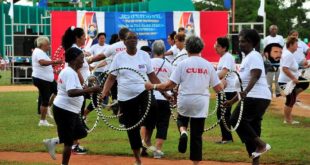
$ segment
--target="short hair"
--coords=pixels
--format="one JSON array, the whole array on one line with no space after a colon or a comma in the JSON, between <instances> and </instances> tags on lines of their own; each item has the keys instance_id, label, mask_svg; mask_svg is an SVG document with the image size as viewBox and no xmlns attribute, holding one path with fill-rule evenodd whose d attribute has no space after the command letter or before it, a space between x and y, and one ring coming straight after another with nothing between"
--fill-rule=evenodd
<instances>
[{"instance_id":1,"label":"short hair","mask_svg":"<svg viewBox=\"0 0 310 165\"><path fill-rule=\"evenodd\" d=\"M179 41L180 42L184 42L185 40L185 36L186 38L185 34L181 33L177 33L174 38L174 39Z\"/></svg>"},{"instance_id":2,"label":"short hair","mask_svg":"<svg viewBox=\"0 0 310 165\"><path fill-rule=\"evenodd\" d=\"M97 34L97 38L99 39L99 37L103 35L106 39L106 33L102 32L101 32Z\"/></svg>"},{"instance_id":3,"label":"short hair","mask_svg":"<svg viewBox=\"0 0 310 165\"><path fill-rule=\"evenodd\" d=\"M82 50L79 49L75 47L72 47L68 49L65 51L65 62L68 62L69 63L75 60L79 55L83 53Z\"/></svg>"},{"instance_id":4,"label":"short hair","mask_svg":"<svg viewBox=\"0 0 310 165\"><path fill-rule=\"evenodd\" d=\"M283 47L278 43L270 43L272 44L268 44L264 49L264 53L268 53L270 56L271 51L273 47L277 47L282 49Z\"/></svg>"},{"instance_id":5,"label":"short hair","mask_svg":"<svg viewBox=\"0 0 310 165\"><path fill-rule=\"evenodd\" d=\"M288 37L286 42L286 46L287 48L297 42L298 42L298 39L294 37Z\"/></svg>"},{"instance_id":6,"label":"short hair","mask_svg":"<svg viewBox=\"0 0 310 165\"><path fill-rule=\"evenodd\" d=\"M68 28L67 29L62 37L62 45L64 49L65 50L69 49L75 42L76 44L76 37L79 38L81 38L82 35L85 34L84 30L82 28L76 27L76 28L72 26Z\"/></svg>"},{"instance_id":7,"label":"short hair","mask_svg":"<svg viewBox=\"0 0 310 165\"><path fill-rule=\"evenodd\" d=\"M277 25L270 25L269 30L269 31L273 28L274 28L278 29Z\"/></svg>"},{"instance_id":8,"label":"short hair","mask_svg":"<svg viewBox=\"0 0 310 165\"><path fill-rule=\"evenodd\" d=\"M254 48L260 43L260 37L257 31L253 29L246 29L242 30L239 34L239 36L243 37L246 41L250 42Z\"/></svg>"},{"instance_id":9,"label":"short hair","mask_svg":"<svg viewBox=\"0 0 310 165\"><path fill-rule=\"evenodd\" d=\"M110 39L109 44L111 45L119 41L119 37L118 34L112 34Z\"/></svg>"},{"instance_id":10,"label":"short hair","mask_svg":"<svg viewBox=\"0 0 310 165\"><path fill-rule=\"evenodd\" d=\"M191 37L187 38L185 45L186 45L186 49L188 53L200 53L204 47L204 43L203 42L199 37L195 36L189 36Z\"/></svg>"},{"instance_id":11,"label":"short hair","mask_svg":"<svg viewBox=\"0 0 310 165\"><path fill-rule=\"evenodd\" d=\"M49 38L45 36L39 36L36 40L36 47L39 47L40 48L44 42L48 42L49 44Z\"/></svg>"},{"instance_id":12,"label":"short hair","mask_svg":"<svg viewBox=\"0 0 310 165\"><path fill-rule=\"evenodd\" d=\"M152 45L152 50L153 54L157 55L161 55L165 53L166 50L164 42L161 40L156 40Z\"/></svg>"},{"instance_id":13,"label":"short hair","mask_svg":"<svg viewBox=\"0 0 310 165\"><path fill-rule=\"evenodd\" d=\"M129 31L130 30L126 27L122 27L119 31L118 36L119 34L119 39L122 40L124 40L125 39L127 34Z\"/></svg>"},{"instance_id":14,"label":"short hair","mask_svg":"<svg viewBox=\"0 0 310 165\"><path fill-rule=\"evenodd\" d=\"M298 34L298 31L296 30L292 30L289 32L289 36L290 36L294 33L297 32Z\"/></svg>"},{"instance_id":15,"label":"short hair","mask_svg":"<svg viewBox=\"0 0 310 165\"><path fill-rule=\"evenodd\" d=\"M229 49L229 42L228 38L224 37L219 37L217 38L217 42L221 47L225 48L226 53Z\"/></svg>"},{"instance_id":16,"label":"short hair","mask_svg":"<svg viewBox=\"0 0 310 165\"><path fill-rule=\"evenodd\" d=\"M185 31L185 28L183 27L179 27L178 30L178 32Z\"/></svg>"},{"instance_id":17,"label":"short hair","mask_svg":"<svg viewBox=\"0 0 310 165\"><path fill-rule=\"evenodd\" d=\"M170 39L174 40L175 34L176 36L176 32L174 30L173 32L169 34Z\"/></svg>"}]
</instances>

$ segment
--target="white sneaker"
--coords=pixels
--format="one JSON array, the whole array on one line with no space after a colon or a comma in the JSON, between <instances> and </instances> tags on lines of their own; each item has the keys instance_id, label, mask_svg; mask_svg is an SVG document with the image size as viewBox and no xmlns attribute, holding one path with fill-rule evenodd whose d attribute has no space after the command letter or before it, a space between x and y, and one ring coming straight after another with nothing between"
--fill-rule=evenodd
<instances>
[{"instance_id":1,"label":"white sneaker","mask_svg":"<svg viewBox=\"0 0 310 165\"><path fill-rule=\"evenodd\" d=\"M39 126L52 127L55 125L48 123L48 121L47 120L41 121L41 119L38 125Z\"/></svg>"},{"instance_id":2,"label":"white sneaker","mask_svg":"<svg viewBox=\"0 0 310 165\"><path fill-rule=\"evenodd\" d=\"M147 150L151 152L155 152L157 150L155 146L149 146L144 142L146 141L142 140L142 146L146 148Z\"/></svg>"},{"instance_id":3,"label":"white sneaker","mask_svg":"<svg viewBox=\"0 0 310 165\"><path fill-rule=\"evenodd\" d=\"M47 114L51 119L55 119L54 118L51 111L51 107L48 107Z\"/></svg>"},{"instance_id":4,"label":"white sneaker","mask_svg":"<svg viewBox=\"0 0 310 165\"><path fill-rule=\"evenodd\" d=\"M43 143L48 151L52 159L56 160L55 150L56 144L56 142L52 139L47 139L43 140Z\"/></svg>"},{"instance_id":5,"label":"white sneaker","mask_svg":"<svg viewBox=\"0 0 310 165\"><path fill-rule=\"evenodd\" d=\"M153 151L153 158L158 159L162 158L163 155L164 157L164 153L162 151L158 150L157 149L154 153Z\"/></svg>"}]
</instances>

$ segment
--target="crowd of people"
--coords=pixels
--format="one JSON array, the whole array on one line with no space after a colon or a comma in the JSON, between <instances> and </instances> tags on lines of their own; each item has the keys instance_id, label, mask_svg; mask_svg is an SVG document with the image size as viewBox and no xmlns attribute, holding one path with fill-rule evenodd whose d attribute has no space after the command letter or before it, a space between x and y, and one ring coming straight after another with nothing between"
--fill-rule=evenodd
<instances>
[{"instance_id":1,"label":"crowd of people","mask_svg":"<svg viewBox=\"0 0 310 165\"><path fill-rule=\"evenodd\" d=\"M59 60L52 60L47 54L50 48L49 38L42 36L36 40L37 47L33 52L32 59L33 71L32 75L34 84L39 90L39 97L40 117L39 126L54 126L45 120L51 106L57 127L58 137L44 140L44 143L53 159L55 159L55 148L57 144L64 143L62 164L68 164L72 151L78 154L83 154L87 151L80 145L78 140L86 137L87 133L83 121L87 119L87 115L99 104L97 100L107 104L110 95L113 101L117 100L118 104L115 109L115 114L122 114L118 121L125 128L129 128L138 123L146 111L149 102L150 108L143 122L135 128L127 130L128 140L134 156L136 165L142 164L141 156L147 156L151 150L154 158L160 158L164 156L164 143L167 137L171 112L170 107L176 104L177 110L177 127L180 134L178 141L178 151L184 154L187 150L187 142L190 141L190 160L197 165L202 159L202 136L204 131L205 121L209 112L210 95L209 86L217 93L223 92L226 100L218 94L217 101L224 104L218 107L217 116L220 121L221 138L216 144L226 144L234 142L230 127L240 124L236 131L241 140L244 144L253 164L259 164L260 156L271 149L271 145L261 139L261 122L273 96L273 85L275 81L275 98L283 95L282 91L291 80L295 85L292 92L286 95L286 101L284 107L284 124L296 124L300 123L292 118L292 110L299 94L308 88L309 84L302 76L303 69L309 67L305 55L310 52L310 48L298 39L298 31L291 31L286 43L281 35L277 34L278 28L273 24L270 28L270 35L263 40L264 48L262 55L256 48L260 43L260 37L256 30L242 30L239 34L239 42L240 50L244 57L238 71L234 58L229 52L230 45L227 37L219 36L214 45L215 52L220 56L217 66L213 66L210 62L203 58L201 53L204 48L204 44L201 38L196 36L186 36L181 27L177 33L173 32L166 37L171 48L167 50L162 40L157 40L149 47L138 48L138 35L127 28L121 28L118 35L113 35L109 44L106 44L106 34L102 32L97 34L98 43L93 45L89 50L84 50L85 38L85 33L82 28L70 27L65 31L62 40L62 46L65 51L65 61ZM84 83L91 74L91 70L102 84L90 87ZM64 69L58 74L58 79L54 79L53 66L62 64L66 63ZM90 99L91 94L94 98L94 104L86 105L86 99ZM156 142L152 145L152 135L156 128ZM119 68L130 68L140 73L139 75L130 70L116 70ZM112 70L105 79L102 74ZM236 108L232 111L232 105L238 101ZM227 110L222 114L222 106ZM140 77L147 78L147 83ZM100 98L97 98L97 94L101 94ZM242 115L241 121L238 116ZM152 96L148 97L150 91Z\"/></svg>"}]
</instances>

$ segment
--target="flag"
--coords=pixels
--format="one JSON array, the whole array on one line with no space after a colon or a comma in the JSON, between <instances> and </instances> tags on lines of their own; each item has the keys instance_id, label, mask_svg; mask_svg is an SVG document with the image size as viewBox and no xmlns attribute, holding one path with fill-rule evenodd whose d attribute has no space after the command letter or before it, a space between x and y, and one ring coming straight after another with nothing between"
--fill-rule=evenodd
<instances>
[{"instance_id":1,"label":"flag","mask_svg":"<svg viewBox=\"0 0 310 165\"><path fill-rule=\"evenodd\" d=\"M229 9L231 8L231 0L224 0L224 8Z\"/></svg>"},{"instance_id":2,"label":"flag","mask_svg":"<svg viewBox=\"0 0 310 165\"><path fill-rule=\"evenodd\" d=\"M260 6L258 10L258 15L264 17L265 15L265 0L260 0Z\"/></svg>"},{"instance_id":3,"label":"flag","mask_svg":"<svg viewBox=\"0 0 310 165\"><path fill-rule=\"evenodd\" d=\"M38 7L47 8L48 6L48 0L40 0L38 4Z\"/></svg>"},{"instance_id":4,"label":"flag","mask_svg":"<svg viewBox=\"0 0 310 165\"><path fill-rule=\"evenodd\" d=\"M8 14L13 21L14 15L14 8L13 10L14 6L13 0L10 0L11 3Z\"/></svg>"}]
</instances>

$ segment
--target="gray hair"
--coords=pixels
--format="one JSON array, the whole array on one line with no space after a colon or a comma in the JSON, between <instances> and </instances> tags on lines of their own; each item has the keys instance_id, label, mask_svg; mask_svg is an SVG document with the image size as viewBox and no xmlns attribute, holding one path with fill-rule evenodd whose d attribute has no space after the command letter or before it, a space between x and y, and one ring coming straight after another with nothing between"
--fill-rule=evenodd
<instances>
[{"instance_id":1,"label":"gray hair","mask_svg":"<svg viewBox=\"0 0 310 165\"><path fill-rule=\"evenodd\" d=\"M190 38L189 36L185 42L185 46L188 53L194 53L192 54L200 53L204 47L204 43L203 42L199 37L195 36L190 36Z\"/></svg>"},{"instance_id":2,"label":"gray hair","mask_svg":"<svg viewBox=\"0 0 310 165\"><path fill-rule=\"evenodd\" d=\"M49 43L49 38L45 36L39 36L36 40L36 45L39 49L42 45L43 44L46 42Z\"/></svg>"},{"instance_id":3,"label":"gray hair","mask_svg":"<svg viewBox=\"0 0 310 165\"><path fill-rule=\"evenodd\" d=\"M166 50L164 42L161 40L156 40L152 45L152 51L154 55L162 55L164 54Z\"/></svg>"},{"instance_id":4,"label":"gray hair","mask_svg":"<svg viewBox=\"0 0 310 165\"><path fill-rule=\"evenodd\" d=\"M271 25L269 28L269 32L272 28L276 28L278 31L278 29L277 25Z\"/></svg>"}]
</instances>

